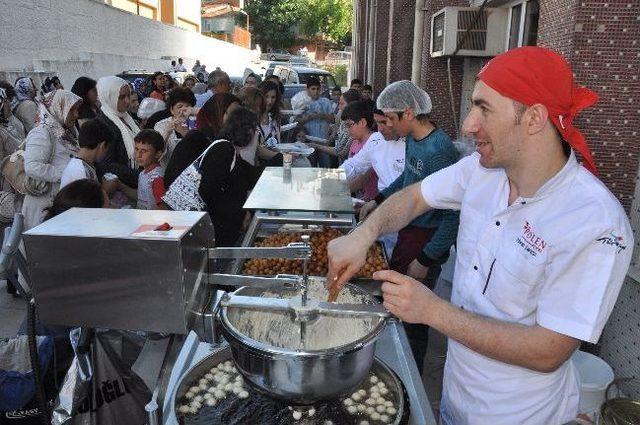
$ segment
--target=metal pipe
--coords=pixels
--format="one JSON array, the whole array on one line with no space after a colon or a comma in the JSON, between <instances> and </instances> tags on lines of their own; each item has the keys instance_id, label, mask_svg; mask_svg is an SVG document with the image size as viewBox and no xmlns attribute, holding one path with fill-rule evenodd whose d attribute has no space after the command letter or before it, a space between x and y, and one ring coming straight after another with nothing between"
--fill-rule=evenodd
<instances>
[{"instance_id":1,"label":"metal pipe","mask_svg":"<svg viewBox=\"0 0 640 425\"><path fill-rule=\"evenodd\" d=\"M374 78L375 70L375 45L376 23L377 4L377 0L370 0L369 14L368 19L369 17L368 40L367 53L368 59L367 61L366 78L367 81L365 83L369 84L373 82Z\"/></svg>"},{"instance_id":2,"label":"metal pipe","mask_svg":"<svg viewBox=\"0 0 640 425\"><path fill-rule=\"evenodd\" d=\"M208 275L209 280L209 284L218 285L238 287L242 287L246 286L250 287L265 288L278 287L288 289L297 289L301 284L301 280L298 276L286 275L279 275L274 278L253 276L229 274L224 274L212 273Z\"/></svg>"},{"instance_id":3,"label":"metal pipe","mask_svg":"<svg viewBox=\"0 0 640 425\"><path fill-rule=\"evenodd\" d=\"M302 280L301 301L302 306L306 307L307 303L308 293L308 264L309 258L303 259L303 276ZM301 345L304 349L306 338L306 324L303 320L300 323L301 341ZM301 238L305 246L310 249L310 245L309 243L310 239L310 235L302 235Z\"/></svg>"},{"instance_id":4,"label":"metal pipe","mask_svg":"<svg viewBox=\"0 0 640 425\"><path fill-rule=\"evenodd\" d=\"M416 0L415 11L415 16L413 40L412 72L411 77L411 81L418 86L422 86L421 76L422 58L422 53L424 45L423 41L424 21L423 16L425 12L425 0Z\"/></svg>"},{"instance_id":5,"label":"metal pipe","mask_svg":"<svg viewBox=\"0 0 640 425\"><path fill-rule=\"evenodd\" d=\"M311 257L311 251L310 247L299 243L291 243L285 247L232 247L210 248L206 248L210 259L225 259L248 258L272 258L295 259L303 259Z\"/></svg>"}]
</instances>

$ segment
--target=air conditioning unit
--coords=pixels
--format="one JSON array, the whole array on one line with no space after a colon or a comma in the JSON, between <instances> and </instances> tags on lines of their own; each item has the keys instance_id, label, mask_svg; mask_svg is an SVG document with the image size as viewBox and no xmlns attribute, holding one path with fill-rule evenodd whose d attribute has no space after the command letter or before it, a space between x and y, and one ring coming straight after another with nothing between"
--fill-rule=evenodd
<instances>
[{"instance_id":1,"label":"air conditioning unit","mask_svg":"<svg viewBox=\"0 0 640 425\"><path fill-rule=\"evenodd\" d=\"M430 52L432 57L447 56L453 55L459 45L456 56L465 56L488 57L502 53L505 49L507 32L508 8L484 8L481 12L479 7L445 7L433 15L431 19L431 39Z\"/></svg>"}]
</instances>

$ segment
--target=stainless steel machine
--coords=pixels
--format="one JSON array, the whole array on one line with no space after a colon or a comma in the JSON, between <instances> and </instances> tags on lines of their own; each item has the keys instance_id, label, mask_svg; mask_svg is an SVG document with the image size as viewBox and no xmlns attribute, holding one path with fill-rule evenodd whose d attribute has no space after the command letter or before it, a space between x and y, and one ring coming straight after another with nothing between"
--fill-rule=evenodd
<instances>
[{"instance_id":1,"label":"stainless steel machine","mask_svg":"<svg viewBox=\"0 0 640 425\"><path fill-rule=\"evenodd\" d=\"M206 213L192 212L86 209L72 209L25 233L24 240L35 297L41 321L51 324L144 331L170 335L162 344L155 337L143 353L148 357L139 362L139 373L154 392L148 406L150 423L178 423L174 404L179 385L186 378L188 369L207 356L228 346L220 337L222 331L229 342L236 365L247 381L260 392L296 403L315 402L349 390L366 376L375 357L383 357L405 385L411 412L409 423L430 424L434 421L402 328L397 323L388 321L388 315L369 293L366 303L358 305L339 305L306 300L307 276L248 277L239 275L242 259L267 257L308 260L310 247L304 242L279 248L253 248L253 239L266 227L335 225L347 229L355 223L343 199L345 182L338 172L302 173L299 180L281 175L274 170L261 178L271 182L270 193L282 189L276 182L299 188L312 181L314 190L301 190L319 199L301 213L278 207L256 215L240 248L216 248L212 223ZM229 326L227 311L234 308L282 311L291 315L299 326L302 336L307 322L321 315L347 316L362 315L380 318L381 324L366 338L340 350L317 352L310 350L259 351ZM297 292L289 297L256 297L265 288ZM220 285L239 289L233 292L219 291ZM331 369L342 375L343 387L336 386L341 376L328 373ZM322 196L328 191L333 201L329 202ZM329 211L312 209L329 205ZM216 325L216 315L221 319L222 327ZM326 386L324 395L317 391Z\"/></svg>"}]
</instances>

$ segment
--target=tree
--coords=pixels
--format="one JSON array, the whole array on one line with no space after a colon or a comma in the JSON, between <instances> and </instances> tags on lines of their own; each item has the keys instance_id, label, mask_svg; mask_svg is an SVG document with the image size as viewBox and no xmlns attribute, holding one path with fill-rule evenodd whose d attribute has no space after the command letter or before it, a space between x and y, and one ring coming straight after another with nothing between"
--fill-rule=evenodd
<instances>
[{"instance_id":1,"label":"tree","mask_svg":"<svg viewBox=\"0 0 640 425\"><path fill-rule=\"evenodd\" d=\"M302 0L249 0L244 7L249 16L249 21L252 28L252 35L257 44L264 50L271 48L286 48L292 46L296 40L294 32L302 11Z\"/></svg>"},{"instance_id":2,"label":"tree","mask_svg":"<svg viewBox=\"0 0 640 425\"><path fill-rule=\"evenodd\" d=\"M276 48L288 48L296 43L296 28L301 35L307 37L314 37L319 35L325 39L336 42L341 42L350 37L352 21L352 6L349 0L248 0L245 9L249 16L253 38L263 49Z\"/></svg>"},{"instance_id":3,"label":"tree","mask_svg":"<svg viewBox=\"0 0 640 425\"><path fill-rule=\"evenodd\" d=\"M352 3L348 0L301 0L305 3L304 8L306 12L301 16L300 27L302 34L309 37L319 35L328 40L335 42L340 42L350 34L352 23Z\"/></svg>"}]
</instances>

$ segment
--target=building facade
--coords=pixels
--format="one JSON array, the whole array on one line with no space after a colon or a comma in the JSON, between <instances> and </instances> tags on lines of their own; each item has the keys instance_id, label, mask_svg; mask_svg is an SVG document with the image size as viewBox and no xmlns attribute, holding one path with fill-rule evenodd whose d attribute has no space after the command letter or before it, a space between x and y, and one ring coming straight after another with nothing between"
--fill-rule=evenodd
<instances>
[{"instance_id":1,"label":"building facade","mask_svg":"<svg viewBox=\"0 0 640 425\"><path fill-rule=\"evenodd\" d=\"M529 44L549 47L563 54L571 63L578 83L597 91L601 99L596 105L580 114L576 122L586 136L594 152L602 179L622 203L626 210L630 211L636 188L640 118L640 110L637 105L640 91L640 3L632 0L514 0L354 0L354 53L352 65L353 76L371 83L378 94L388 83L409 78L430 92L434 105L433 118L453 136L457 136L460 125L470 107L469 99L477 72L491 55L432 55L432 17L446 7L476 8L469 11L473 14L484 4L485 12L502 14L499 26L501 50ZM441 31L448 32L457 30L450 25Z\"/></svg>"},{"instance_id":2,"label":"building facade","mask_svg":"<svg viewBox=\"0 0 640 425\"><path fill-rule=\"evenodd\" d=\"M191 31L200 32L200 10L201 4L200 0L105 0L106 3L116 8L141 16L167 24L176 26Z\"/></svg>"},{"instance_id":3,"label":"building facade","mask_svg":"<svg viewBox=\"0 0 640 425\"><path fill-rule=\"evenodd\" d=\"M233 76L242 76L245 69L256 56L251 50L215 39L196 32L137 15L107 4L102 0L84 0L36 3L19 0L0 0L0 9L4 13L3 18L12 25L0 26L0 78L12 81L21 76L31 76L38 83L47 76L58 75L64 86L69 89L77 77L85 75L94 78L117 74L127 70L169 71L170 61L181 57L189 71L197 59L211 70L220 67Z\"/></svg>"},{"instance_id":4,"label":"building facade","mask_svg":"<svg viewBox=\"0 0 640 425\"><path fill-rule=\"evenodd\" d=\"M637 0L354 0L354 52L352 74L372 84L377 95L388 83L403 79L410 79L425 89L431 96L433 103L432 118L453 137L457 137L461 123L470 108L470 97L477 73L485 62L501 51L524 45L544 46L562 53L571 63L577 83L599 93L599 102L576 117L575 124L584 134L594 154L601 179L620 201L629 214L636 237L635 255L628 278L601 341L602 356L613 366L617 376L632 376L640 368L640 364L633 332L623 332L640 324L640 309L635 308L640 300L640 190L638 170L640 147L640 4ZM440 13L444 7L456 8L444 17ZM630 392L639 396L637 389Z\"/></svg>"},{"instance_id":5,"label":"building facade","mask_svg":"<svg viewBox=\"0 0 640 425\"><path fill-rule=\"evenodd\" d=\"M243 3L236 0L216 0L203 2L201 16L201 22L202 34L212 37L240 46L251 49L251 34L249 30L249 17L243 9Z\"/></svg>"}]
</instances>

